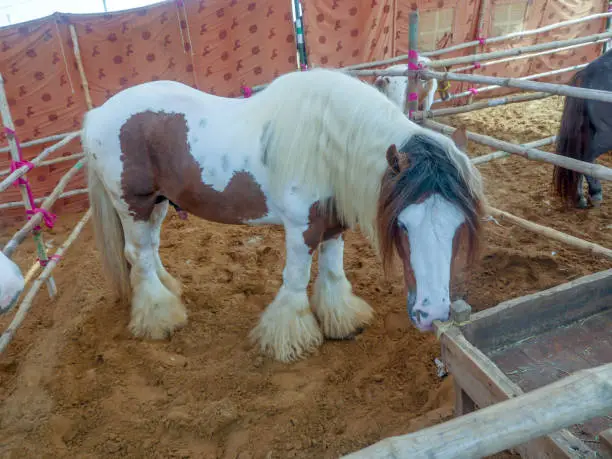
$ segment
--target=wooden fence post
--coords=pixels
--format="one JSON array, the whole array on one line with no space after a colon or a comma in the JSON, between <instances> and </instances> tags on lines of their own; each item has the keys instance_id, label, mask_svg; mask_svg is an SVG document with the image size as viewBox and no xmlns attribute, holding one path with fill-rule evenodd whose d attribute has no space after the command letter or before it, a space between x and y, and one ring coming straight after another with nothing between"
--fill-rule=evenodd
<instances>
[{"instance_id":1,"label":"wooden fence post","mask_svg":"<svg viewBox=\"0 0 612 459\"><path fill-rule=\"evenodd\" d=\"M411 12L409 18L409 41L408 66L409 70L408 75L408 85L406 105L408 112L409 118L412 118L412 114L418 110L418 76L416 72L418 69L418 27L419 15L418 10Z\"/></svg>"}]
</instances>

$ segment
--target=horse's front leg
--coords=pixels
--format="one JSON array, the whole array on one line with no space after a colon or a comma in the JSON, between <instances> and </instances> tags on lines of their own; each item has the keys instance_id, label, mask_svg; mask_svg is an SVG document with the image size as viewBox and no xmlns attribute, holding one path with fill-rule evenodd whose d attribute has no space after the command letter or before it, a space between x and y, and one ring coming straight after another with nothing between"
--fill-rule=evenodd
<instances>
[{"instance_id":1,"label":"horse's front leg","mask_svg":"<svg viewBox=\"0 0 612 459\"><path fill-rule=\"evenodd\" d=\"M343 263L344 242L341 234L323 241L319 247L319 272L314 286L313 307L326 337L337 339L350 338L364 326L371 321L373 314L372 308L362 299L353 294L352 287L345 274Z\"/></svg>"},{"instance_id":2,"label":"horse's front leg","mask_svg":"<svg viewBox=\"0 0 612 459\"><path fill-rule=\"evenodd\" d=\"M262 315L258 324L251 334L252 339L257 340L263 352L280 361L287 362L299 359L322 344L323 337L309 303L307 292L312 261L312 250L305 244L304 233L309 225L295 225L285 224L286 246L286 261L283 273L283 283L274 300L266 309Z\"/></svg>"}]
</instances>

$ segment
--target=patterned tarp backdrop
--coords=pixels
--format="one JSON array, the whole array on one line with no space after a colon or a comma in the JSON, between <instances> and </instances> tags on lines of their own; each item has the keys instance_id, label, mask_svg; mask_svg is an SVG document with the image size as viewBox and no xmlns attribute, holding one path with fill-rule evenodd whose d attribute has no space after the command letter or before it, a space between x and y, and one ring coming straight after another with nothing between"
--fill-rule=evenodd
<instances>
[{"instance_id":1,"label":"patterned tarp backdrop","mask_svg":"<svg viewBox=\"0 0 612 459\"><path fill-rule=\"evenodd\" d=\"M240 95L241 86L253 86L271 81L276 76L296 69L296 45L291 0L172 0L145 7L116 13L83 15L58 14L31 22L0 28L0 71L5 79L7 95L18 138L21 142L79 129L87 106L69 28L74 26L93 105L97 106L125 87L157 79L177 80L210 93L232 97ZM485 37L505 33L503 28L518 22L523 29L530 29L589 14L607 11L606 0L302 0L304 31L310 66L337 67L387 58L408 53L408 13L417 8L421 14L420 42L431 48L443 48L481 37L485 39L479 51L492 51L515 46L588 35L605 30L605 20L598 20L489 46ZM588 46L535 58L493 65L479 70L481 74L517 77L587 62L600 55L602 44ZM35 169L27 174L36 198L48 195L61 177L75 162L71 161ZM82 210L88 205L86 195L80 195L58 200L53 212ZM0 226L26 219L24 209L0 209ZM51 155L49 159L80 152L80 142L75 140ZM20 200L19 189L12 187L0 195L0 204ZM69 186L68 190L84 188L86 184L82 171ZM33 159L43 146L24 148L25 159ZM0 153L0 170L10 167L9 153ZM565 82L574 73L566 73L546 79L555 82ZM443 56L467 55L479 50L466 49ZM486 93L491 96L517 91L505 88ZM467 84L453 83L452 92L467 90ZM0 145L7 146L6 136L0 132ZM482 11L483 29L477 30Z\"/></svg>"}]
</instances>

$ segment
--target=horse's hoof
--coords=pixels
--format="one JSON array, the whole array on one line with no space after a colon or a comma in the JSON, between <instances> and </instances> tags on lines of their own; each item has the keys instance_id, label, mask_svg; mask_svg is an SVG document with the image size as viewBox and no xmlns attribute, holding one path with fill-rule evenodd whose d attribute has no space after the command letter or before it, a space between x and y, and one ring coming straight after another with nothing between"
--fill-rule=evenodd
<instances>
[{"instance_id":1,"label":"horse's hoof","mask_svg":"<svg viewBox=\"0 0 612 459\"><path fill-rule=\"evenodd\" d=\"M592 206L596 208L599 208L601 205L603 198L602 193L596 193L595 195L589 196L589 200Z\"/></svg>"},{"instance_id":2,"label":"horse's hoof","mask_svg":"<svg viewBox=\"0 0 612 459\"><path fill-rule=\"evenodd\" d=\"M355 331L345 336L339 337L328 337L327 339L331 341L350 341L355 340L357 336L361 334L365 331L365 327L358 327Z\"/></svg>"},{"instance_id":3,"label":"horse's hoof","mask_svg":"<svg viewBox=\"0 0 612 459\"><path fill-rule=\"evenodd\" d=\"M577 201L576 206L577 208L582 209L586 209L588 206L587 200L584 196L580 196Z\"/></svg>"}]
</instances>

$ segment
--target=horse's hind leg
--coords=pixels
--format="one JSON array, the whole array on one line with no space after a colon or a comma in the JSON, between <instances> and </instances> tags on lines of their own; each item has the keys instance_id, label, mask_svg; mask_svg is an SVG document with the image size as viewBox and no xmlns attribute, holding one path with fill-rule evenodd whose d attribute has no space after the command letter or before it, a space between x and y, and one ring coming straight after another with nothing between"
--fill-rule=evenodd
<instances>
[{"instance_id":1,"label":"horse's hind leg","mask_svg":"<svg viewBox=\"0 0 612 459\"><path fill-rule=\"evenodd\" d=\"M607 131L597 131L589 145L588 157L584 159L586 161L594 163L598 157L607 152L612 150L612 135ZM603 198L602 187L599 179L590 176L586 176L589 192L589 200L594 207L599 207Z\"/></svg>"},{"instance_id":2,"label":"horse's hind leg","mask_svg":"<svg viewBox=\"0 0 612 459\"><path fill-rule=\"evenodd\" d=\"M576 208L584 209L588 207L587 199L585 198L584 193L584 180L585 176L582 174L580 174L577 183Z\"/></svg>"},{"instance_id":3,"label":"horse's hind leg","mask_svg":"<svg viewBox=\"0 0 612 459\"><path fill-rule=\"evenodd\" d=\"M161 265L158 252L159 242L159 230L164 213L159 203L148 221L135 220L131 215L121 214L125 238L125 255L131 266L130 279L133 292L130 329L134 336L156 339L163 339L169 336L173 331L186 323L186 311L179 297L162 282L160 274L160 267L167 276L166 281L171 278L165 271Z\"/></svg>"},{"instance_id":4,"label":"horse's hind leg","mask_svg":"<svg viewBox=\"0 0 612 459\"><path fill-rule=\"evenodd\" d=\"M165 286L167 288L178 297L180 298L182 294L182 288L180 282L168 273L163 264L159 255L160 237L162 224L167 214L169 202L166 200L156 205L150 219L153 229L152 240L154 253L156 261L156 271L160 279Z\"/></svg>"},{"instance_id":5,"label":"horse's hind leg","mask_svg":"<svg viewBox=\"0 0 612 459\"><path fill-rule=\"evenodd\" d=\"M319 249L319 272L314 286L313 307L326 337L338 339L351 337L362 327L371 321L373 313L372 308L362 299L353 294L352 287L345 274L343 263L344 242L341 234L321 242Z\"/></svg>"}]
</instances>

